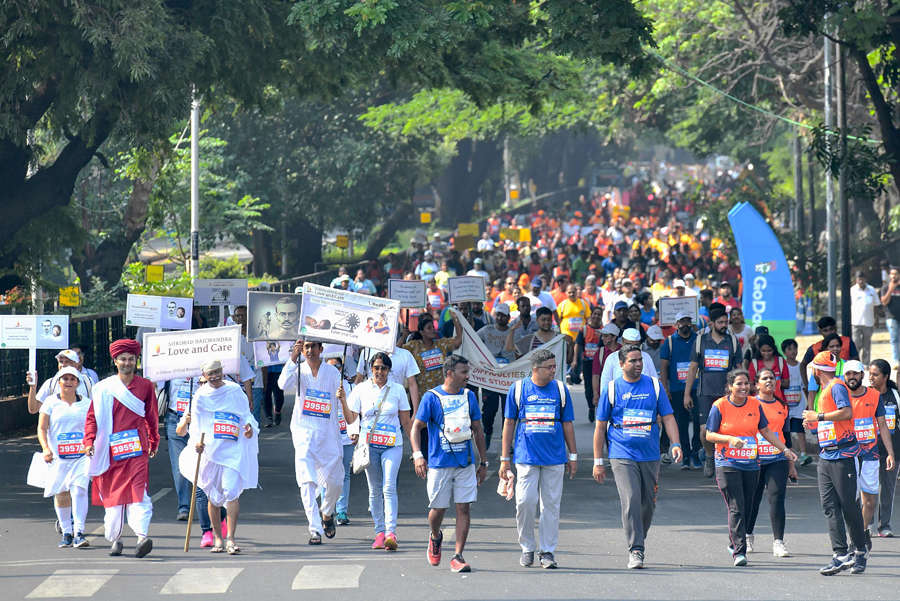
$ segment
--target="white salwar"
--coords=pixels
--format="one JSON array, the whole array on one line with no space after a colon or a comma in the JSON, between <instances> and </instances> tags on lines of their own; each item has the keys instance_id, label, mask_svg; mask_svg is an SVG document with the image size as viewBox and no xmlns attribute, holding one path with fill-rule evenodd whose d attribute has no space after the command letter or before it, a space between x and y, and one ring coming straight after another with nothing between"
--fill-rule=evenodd
<instances>
[{"instance_id":1,"label":"white salwar","mask_svg":"<svg viewBox=\"0 0 900 601\"><path fill-rule=\"evenodd\" d=\"M315 377L306 361L300 366L288 360L278 380L279 387L286 391L295 386L297 391L290 427L295 451L295 464L296 478L311 534L323 534L321 515L332 516L341 493L344 475L342 442L339 419L337 392L341 382L340 372L332 365L322 362ZM317 501L318 487L323 487L321 507Z\"/></svg>"},{"instance_id":2,"label":"white salwar","mask_svg":"<svg viewBox=\"0 0 900 601\"><path fill-rule=\"evenodd\" d=\"M223 386L215 388L207 384L199 388L193 397L189 430L190 441L198 442L204 433L204 451L199 456L200 466L196 485L203 490L214 506L220 507L227 502L238 499L243 490L256 488L258 484L258 442L259 426L250 411L248 400L241 386L233 382L224 381ZM193 482L198 456L193 444L188 444L179 455L179 467L182 475L189 481ZM231 432L223 432L222 424L233 424L236 441ZM247 424L253 428L253 437L247 438L244 434L244 428Z\"/></svg>"}]
</instances>

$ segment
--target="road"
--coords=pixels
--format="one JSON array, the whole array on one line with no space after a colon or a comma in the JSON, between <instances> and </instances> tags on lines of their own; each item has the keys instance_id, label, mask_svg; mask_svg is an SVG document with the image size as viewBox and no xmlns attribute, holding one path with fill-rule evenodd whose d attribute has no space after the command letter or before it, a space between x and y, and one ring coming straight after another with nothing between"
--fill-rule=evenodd
<instances>
[{"instance_id":1,"label":"road","mask_svg":"<svg viewBox=\"0 0 900 601\"><path fill-rule=\"evenodd\" d=\"M351 495L352 524L339 527L337 537L318 547L308 547L305 521L294 481L292 446L286 424L262 431L260 477L264 489L245 492L237 538L244 551L240 556L214 555L199 547L199 529L195 524L192 548L186 555L182 550L186 523L175 521L176 505L165 447L151 463L151 492L156 502L151 532L155 548L148 558L109 557L102 535L102 509L91 507L87 530L93 532L91 549L57 549L52 502L24 483L28 462L38 446L34 436L0 440L0 573L4 588L2 599L84 597L98 600L151 599L163 595L189 599L228 592L238 598L371 600L468 599L896 599L900 559L900 539L876 539L867 572L857 577L846 573L828 579L816 573L831 555L824 520L818 501L814 465L802 469L800 481L789 488L786 544L794 557L776 560L770 553L772 538L765 503L757 530L757 549L746 568L733 568L724 547L728 544L725 508L717 488L698 471L684 472L670 466L663 466L657 514L647 542L647 570L628 571L615 484L598 485L590 478L592 428L587 421L582 389L576 385L576 434L581 458L576 479L565 482L557 571L519 567L513 505L496 495L496 446L490 454L491 476L481 488L465 556L474 569L469 575L451 574L448 565L453 536L451 516L446 525L444 562L436 569L425 562L425 488L407 461L400 473L399 552L390 553L368 549L372 538L364 476L354 476Z\"/></svg>"}]
</instances>

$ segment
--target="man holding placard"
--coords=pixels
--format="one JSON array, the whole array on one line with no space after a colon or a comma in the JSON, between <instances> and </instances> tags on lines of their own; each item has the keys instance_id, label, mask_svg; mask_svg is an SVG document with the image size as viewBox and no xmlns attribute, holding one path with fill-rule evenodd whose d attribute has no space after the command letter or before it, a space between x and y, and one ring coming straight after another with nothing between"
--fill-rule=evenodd
<instances>
[{"instance_id":1,"label":"man holding placard","mask_svg":"<svg viewBox=\"0 0 900 601\"><path fill-rule=\"evenodd\" d=\"M153 545L148 533L153 507L148 491L149 481L149 459L156 455L159 442L158 426L159 422L154 383L135 374L137 359L141 352L141 345L134 340L122 339L112 343L109 349L118 373L103 380L93 390L92 404L87 414L83 444L86 454L91 457L89 474L93 477L92 493L94 503L105 506L105 538L112 543L110 554L115 556L122 555L123 545L121 539L124 518L138 537L135 555L138 559L151 552Z\"/></svg>"}]
</instances>

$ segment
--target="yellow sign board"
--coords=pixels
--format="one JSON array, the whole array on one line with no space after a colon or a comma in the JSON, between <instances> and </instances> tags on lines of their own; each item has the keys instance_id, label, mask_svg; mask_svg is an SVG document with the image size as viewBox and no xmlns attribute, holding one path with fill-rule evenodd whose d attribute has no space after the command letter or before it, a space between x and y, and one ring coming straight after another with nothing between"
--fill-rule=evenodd
<instances>
[{"instance_id":1,"label":"yellow sign board","mask_svg":"<svg viewBox=\"0 0 900 601\"><path fill-rule=\"evenodd\" d=\"M500 233L500 239L505 240L519 241L519 230L516 228L501 228Z\"/></svg>"},{"instance_id":2,"label":"yellow sign board","mask_svg":"<svg viewBox=\"0 0 900 601\"><path fill-rule=\"evenodd\" d=\"M78 286L59 287L59 306L76 307L80 305L80 292Z\"/></svg>"},{"instance_id":3,"label":"yellow sign board","mask_svg":"<svg viewBox=\"0 0 900 601\"><path fill-rule=\"evenodd\" d=\"M510 199L513 200L517 200L519 197L519 190L516 188L511 188L509 192Z\"/></svg>"},{"instance_id":4,"label":"yellow sign board","mask_svg":"<svg viewBox=\"0 0 900 601\"><path fill-rule=\"evenodd\" d=\"M336 235L336 246L339 248L346 249L349 245L349 237L346 235Z\"/></svg>"},{"instance_id":5,"label":"yellow sign board","mask_svg":"<svg viewBox=\"0 0 900 601\"><path fill-rule=\"evenodd\" d=\"M532 240L531 233L531 228L520 228L519 231L519 242L529 242Z\"/></svg>"},{"instance_id":6,"label":"yellow sign board","mask_svg":"<svg viewBox=\"0 0 900 601\"><path fill-rule=\"evenodd\" d=\"M479 234L479 227L477 223L458 223L458 236L470 236L477 237Z\"/></svg>"},{"instance_id":7,"label":"yellow sign board","mask_svg":"<svg viewBox=\"0 0 900 601\"><path fill-rule=\"evenodd\" d=\"M163 281L164 277L164 266L160 265L148 265L146 268L146 282L159 282Z\"/></svg>"},{"instance_id":8,"label":"yellow sign board","mask_svg":"<svg viewBox=\"0 0 900 601\"><path fill-rule=\"evenodd\" d=\"M430 212L423 212L421 213L420 214L420 223L424 224L428 224L432 222L431 221L432 216Z\"/></svg>"}]
</instances>

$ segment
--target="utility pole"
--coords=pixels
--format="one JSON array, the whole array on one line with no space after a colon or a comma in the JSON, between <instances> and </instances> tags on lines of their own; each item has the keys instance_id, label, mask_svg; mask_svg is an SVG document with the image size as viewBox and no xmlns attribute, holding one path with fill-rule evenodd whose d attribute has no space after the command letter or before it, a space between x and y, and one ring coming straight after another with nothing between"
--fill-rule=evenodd
<instances>
[{"instance_id":1,"label":"utility pole","mask_svg":"<svg viewBox=\"0 0 900 601\"><path fill-rule=\"evenodd\" d=\"M195 89L192 93L191 118L191 208L190 272L192 281L197 278L199 270L199 155L198 147L199 129L199 103Z\"/></svg>"},{"instance_id":2,"label":"utility pole","mask_svg":"<svg viewBox=\"0 0 900 601\"><path fill-rule=\"evenodd\" d=\"M842 45L838 44L837 49L837 93L838 125L840 129L840 169L838 182L841 237L840 241L841 289L841 321L843 334L849 336L851 331L851 314L850 283L851 279L850 240L850 224L849 201L847 190L846 164L847 150L847 116L846 93L846 53Z\"/></svg>"},{"instance_id":3,"label":"utility pole","mask_svg":"<svg viewBox=\"0 0 900 601\"><path fill-rule=\"evenodd\" d=\"M510 185L511 187L509 166L510 160L509 153L508 136L504 136L503 143L503 171L505 195L504 207L507 208L511 207Z\"/></svg>"},{"instance_id":4,"label":"utility pole","mask_svg":"<svg viewBox=\"0 0 900 601\"><path fill-rule=\"evenodd\" d=\"M804 208L803 179L802 158L801 139L798 131L796 132L793 141L793 167L794 189L795 194L793 207L790 216L790 227L800 240L804 234Z\"/></svg>"},{"instance_id":5,"label":"utility pole","mask_svg":"<svg viewBox=\"0 0 900 601\"><path fill-rule=\"evenodd\" d=\"M826 222L825 226L827 249L827 259L828 315L835 316L837 307L836 286L836 239L835 232L834 181L833 174L830 167L826 167ZM835 119L833 107L833 87L832 60L833 52L832 43L827 34L824 39L824 83L825 87L824 108L826 132L826 141L830 153L833 147L833 137L832 132L835 125Z\"/></svg>"},{"instance_id":6,"label":"utility pole","mask_svg":"<svg viewBox=\"0 0 900 601\"><path fill-rule=\"evenodd\" d=\"M813 155L810 151L807 155L807 183L809 191L810 220L809 229L809 234L813 241L813 249L815 250L818 245L818 238L816 225L815 190L815 160Z\"/></svg>"}]
</instances>

